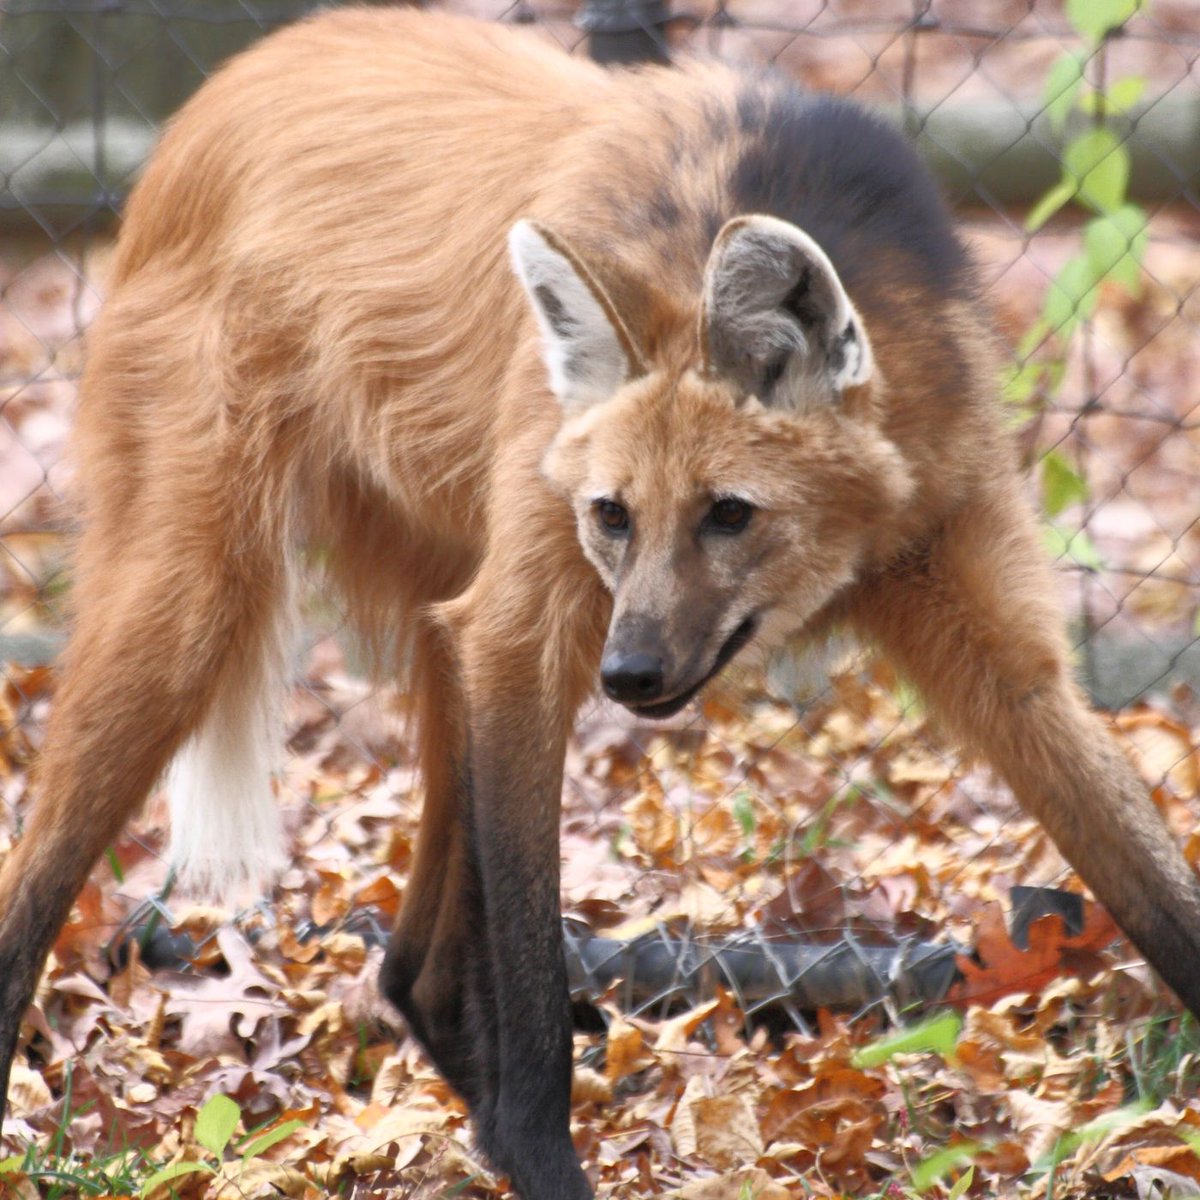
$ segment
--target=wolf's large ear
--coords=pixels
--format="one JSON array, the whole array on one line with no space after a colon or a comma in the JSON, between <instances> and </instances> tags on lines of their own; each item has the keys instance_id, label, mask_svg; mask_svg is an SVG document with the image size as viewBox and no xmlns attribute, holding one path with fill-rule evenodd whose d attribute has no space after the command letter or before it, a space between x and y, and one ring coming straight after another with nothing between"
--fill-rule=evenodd
<instances>
[{"instance_id":1,"label":"wolf's large ear","mask_svg":"<svg viewBox=\"0 0 1200 1200\"><path fill-rule=\"evenodd\" d=\"M725 224L715 240L705 272L700 335L705 370L725 376L766 403L795 406L811 403L813 398L833 400L846 388L867 382L875 369L866 330L826 254L808 234L788 222L762 215L736 217Z\"/></svg>"},{"instance_id":2,"label":"wolf's large ear","mask_svg":"<svg viewBox=\"0 0 1200 1200\"><path fill-rule=\"evenodd\" d=\"M523 219L510 230L509 243L515 270L529 297L542 335L544 356L552 389L566 408L577 409L609 399L624 382L645 372L635 345L607 293L576 254L562 240L543 227Z\"/></svg>"}]
</instances>

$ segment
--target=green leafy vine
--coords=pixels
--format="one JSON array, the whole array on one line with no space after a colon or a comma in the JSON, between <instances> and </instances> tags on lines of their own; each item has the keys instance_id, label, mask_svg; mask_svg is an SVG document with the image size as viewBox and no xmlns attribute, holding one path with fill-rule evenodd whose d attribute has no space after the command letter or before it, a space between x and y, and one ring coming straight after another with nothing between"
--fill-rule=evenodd
<instances>
[{"instance_id":1,"label":"green leafy vine","mask_svg":"<svg viewBox=\"0 0 1200 1200\"><path fill-rule=\"evenodd\" d=\"M1016 347L1016 362L1006 382L1005 393L1020 419L1029 420L1052 403L1062 386L1069 354L1079 333L1094 314L1103 284L1116 285L1135 297L1140 294L1147 237L1147 213L1128 198L1132 156L1120 133L1110 124L1110 117L1127 116L1143 97L1147 80L1137 76L1107 79L1107 43L1142 6L1142 0L1066 0L1066 13L1083 46L1063 54L1051 67L1045 88L1044 111L1054 133L1067 136L1061 156L1061 177L1031 208L1024 227L1032 235L1070 204L1090 214L1082 228L1079 248L1048 284L1038 318ZM1065 553L1085 567L1100 567L1100 558L1086 535L1055 526L1053 519L1070 506L1089 500L1089 482L1057 447L1042 456L1040 480L1043 509L1051 523L1048 536L1056 553Z\"/></svg>"}]
</instances>

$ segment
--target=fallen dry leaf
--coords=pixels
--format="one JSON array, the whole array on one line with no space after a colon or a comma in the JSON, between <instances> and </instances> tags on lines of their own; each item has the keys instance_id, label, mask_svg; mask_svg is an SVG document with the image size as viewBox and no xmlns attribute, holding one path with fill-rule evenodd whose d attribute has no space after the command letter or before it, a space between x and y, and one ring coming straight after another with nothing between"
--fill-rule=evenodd
<instances>
[{"instance_id":1,"label":"fallen dry leaf","mask_svg":"<svg viewBox=\"0 0 1200 1200\"><path fill-rule=\"evenodd\" d=\"M983 965L965 956L958 956L958 967L965 979L952 987L948 998L957 1003L988 1004L1005 995L1034 992L1070 970L1087 977L1104 967L1096 953L1120 936L1120 932L1106 910L1093 902L1085 905L1085 927L1079 935L1070 936L1059 916L1045 915L1030 924L1028 949L1022 950L1011 942L1003 915L998 906L989 906L977 926L975 952Z\"/></svg>"},{"instance_id":2,"label":"fallen dry leaf","mask_svg":"<svg viewBox=\"0 0 1200 1200\"><path fill-rule=\"evenodd\" d=\"M712 1166L725 1169L754 1162L762 1155L763 1142L754 1108L750 1100L743 1094L699 1098L690 1101L696 1141L696 1153Z\"/></svg>"},{"instance_id":3,"label":"fallen dry leaf","mask_svg":"<svg viewBox=\"0 0 1200 1200\"><path fill-rule=\"evenodd\" d=\"M641 1030L616 1015L609 1025L606 1046L605 1077L610 1085L653 1064L657 1060L647 1047Z\"/></svg>"},{"instance_id":4,"label":"fallen dry leaf","mask_svg":"<svg viewBox=\"0 0 1200 1200\"><path fill-rule=\"evenodd\" d=\"M757 1200L794 1200L795 1193L760 1169L728 1172L717 1177L693 1181L676 1189L661 1193L663 1200L737 1200L747 1196Z\"/></svg>"}]
</instances>

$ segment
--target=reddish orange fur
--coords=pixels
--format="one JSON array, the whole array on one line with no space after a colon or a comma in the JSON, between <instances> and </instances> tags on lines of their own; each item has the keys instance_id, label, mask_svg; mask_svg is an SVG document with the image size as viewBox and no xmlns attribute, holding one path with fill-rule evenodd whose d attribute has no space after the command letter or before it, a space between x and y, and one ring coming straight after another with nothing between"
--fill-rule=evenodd
<instances>
[{"instance_id":1,"label":"reddish orange fur","mask_svg":"<svg viewBox=\"0 0 1200 1200\"><path fill-rule=\"evenodd\" d=\"M1052 587L992 399L994 366L984 319L970 302L881 258L852 295L872 340L880 375L832 405L799 414L760 406L702 367L700 299L713 211L723 215L737 151L756 135L729 131L740 76L722 66L611 76L514 31L403 11L341 10L288 29L227 66L173 121L129 204L108 304L93 331L75 445L85 526L77 557L74 627L29 829L0 874L0 1049L8 1055L47 946L93 862L266 636L294 544L327 546L331 576L369 640L413 658L426 796L420 844L384 983L475 1111L483 1142L530 1200L587 1194L571 1155L561 1086L546 1100L535 1073L563 1066L561 956L557 946L557 810L565 740L577 705L592 689L614 602L580 548L591 486L620 487L657 554L630 569L616 606L660 604L663 639L684 656L712 637L707 596L789 595L788 620L813 638L842 625L879 644L922 688L930 709L970 748L986 754L1194 1011L1200 1004L1200 895L1138 782L1072 686ZM567 419L548 391L527 306L506 263L505 234L518 217L535 217L585 264L639 349L646 370L610 404ZM680 532L719 491L745 485L761 497L752 534L792 548L758 573L703 563ZM660 186L663 226L632 224L623 195Z\"/></svg>"}]
</instances>

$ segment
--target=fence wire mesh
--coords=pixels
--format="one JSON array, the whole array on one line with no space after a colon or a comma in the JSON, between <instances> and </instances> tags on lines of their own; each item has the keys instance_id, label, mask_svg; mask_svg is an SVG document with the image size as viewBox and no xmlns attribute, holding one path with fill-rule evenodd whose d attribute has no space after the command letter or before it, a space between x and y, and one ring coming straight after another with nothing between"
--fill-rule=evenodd
<instances>
[{"instance_id":1,"label":"fence wire mesh","mask_svg":"<svg viewBox=\"0 0 1200 1200\"><path fill-rule=\"evenodd\" d=\"M693 52L773 65L810 87L848 94L889 112L911 132L954 203L1014 362L1002 386L1062 580L1083 680L1134 754L1178 832L1192 829L1200 812L1195 679L1200 673L1200 404L1191 382L1200 375L1200 91L1200 3L1154 0L1093 48L1058 3L902 0L685 0L634 10L648 37L677 56ZM637 726L601 704L585 713L569 755L563 821L567 945L577 999L659 1016L727 989L747 1021L808 1031L817 1008L900 1011L951 986L955 948L977 943L981 909L1007 907L1012 884L1063 884L1069 878L1051 845L984 770L962 767L925 724L918 703L884 665L854 666L806 699L788 662L739 674L669 728ZM0 5L0 662L0 850L20 832L53 681L68 586L69 468L64 456L88 325L99 307L120 207L162 123L226 55L312 7L304 3L8 0ZM369 686L319 581L308 592L280 791L299 853L274 902L238 913L236 927L298 962L311 935L359 970L338 936L362 937L373 961L404 886L420 804L402 691ZM164 807L156 802L96 873L72 943L100 975L99 949L80 929L139 930L143 957L202 972L229 949L230 923L164 892ZM1069 266L1087 239L1088 207L1070 202L1043 224L1036 211L1070 168L1071 143L1092 128L1114 128L1131 166L1122 204L1145 213L1135 278L1073 284ZM448 6L487 19L533 25L574 53L588 53L588 35L619 40L629 30L602 5L465 2ZM1078 101L1071 69L1048 87L1065 55L1077 55L1083 90L1105 89L1109 111ZM184 919L191 940L154 944L148 934Z\"/></svg>"}]
</instances>

